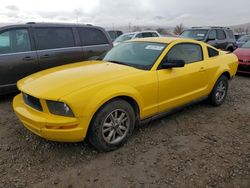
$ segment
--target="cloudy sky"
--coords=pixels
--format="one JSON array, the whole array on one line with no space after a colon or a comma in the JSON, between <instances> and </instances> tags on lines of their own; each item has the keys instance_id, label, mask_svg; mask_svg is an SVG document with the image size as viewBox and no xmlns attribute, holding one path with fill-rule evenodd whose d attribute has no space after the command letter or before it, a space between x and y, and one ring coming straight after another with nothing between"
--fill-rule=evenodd
<instances>
[{"instance_id":1,"label":"cloudy sky","mask_svg":"<svg viewBox=\"0 0 250 188\"><path fill-rule=\"evenodd\" d=\"M82 23L90 23L106 27L125 26L129 24L139 26L143 25L148 26L158 25L165 26L173 26L182 23L186 26L213 25L232 25L250 22L250 0L176 0L69 0L65 1L61 0L1 0L0 15L0 23L22 23L31 21L40 22L59 22Z\"/></svg>"}]
</instances>

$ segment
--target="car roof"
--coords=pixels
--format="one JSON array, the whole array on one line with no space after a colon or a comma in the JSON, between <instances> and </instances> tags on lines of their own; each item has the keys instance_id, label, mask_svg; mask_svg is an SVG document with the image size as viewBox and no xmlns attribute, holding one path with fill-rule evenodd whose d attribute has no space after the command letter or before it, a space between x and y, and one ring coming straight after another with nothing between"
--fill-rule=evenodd
<instances>
[{"instance_id":1,"label":"car roof","mask_svg":"<svg viewBox=\"0 0 250 188\"><path fill-rule=\"evenodd\" d=\"M29 23L15 24L5 24L0 26L2 28L6 28L4 27L8 28L11 27L9 28L16 27L23 27L31 25L31 26L44 27L48 26L49 27L63 26L64 27L73 27L82 26L89 27L87 26L92 27L90 26L95 27L97 27L90 24L81 24L65 23L57 23L41 22L42 23L38 22L37 23L35 22L27 22Z\"/></svg>"},{"instance_id":2,"label":"car roof","mask_svg":"<svg viewBox=\"0 0 250 188\"><path fill-rule=\"evenodd\" d=\"M202 30L205 29L203 30L217 29L229 29L230 31L230 28L226 27L212 26L205 26L203 27L193 27L185 29L187 30L197 30L197 29Z\"/></svg>"},{"instance_id":3,"label":"car roof","mask_svg":"<svg viewBox=\"0 0 250 188\"><path fill-rule=\"evenodd\" d=\"M149 32L153 32L157 33L157 31L149 30L145 30L147 31L138 31L134 32L124 33L123 35L135 34Z\"/></svg>"},{"instance_id":4,"label":"car roof","mask_svg":"<svg viewBox=\"0 0 250 188\"><path fill-rule=\"evenodd\" d=\"M142 38L129 40L132 41L148 42L150 42L163 43L168 44L178 40L178 41L183 42L201 43L201 42L191 39L182 38L170 37L150 37L146 38Z\"/></svg>"},{"instance_id":5,"label":"car roof","mask_svg":"<svg viewBox=\"0 0 250 188\"><path fill-rule=\"evenodd\" d=\"M123 32L120 30L106 30L109 32Z\"/></svg>"}]
</instances>

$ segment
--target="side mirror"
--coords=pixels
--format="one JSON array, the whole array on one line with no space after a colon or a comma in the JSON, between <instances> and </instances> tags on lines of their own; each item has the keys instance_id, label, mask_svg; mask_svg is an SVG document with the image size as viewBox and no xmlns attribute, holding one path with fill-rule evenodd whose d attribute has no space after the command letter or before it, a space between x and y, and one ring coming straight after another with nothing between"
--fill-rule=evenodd
<instances>
[{"instance_id":1,"label":"side mirror","mask_svg":"<svg viewBox=\"0 0 250 188\"><path fill-rule=\"evenodd\" d=\"M183 60L169 60L167 61L162 63L161 68L163 69L174 68L178 68L186 66L185 65L185 61Z\"/></svg>"}]
</instances>

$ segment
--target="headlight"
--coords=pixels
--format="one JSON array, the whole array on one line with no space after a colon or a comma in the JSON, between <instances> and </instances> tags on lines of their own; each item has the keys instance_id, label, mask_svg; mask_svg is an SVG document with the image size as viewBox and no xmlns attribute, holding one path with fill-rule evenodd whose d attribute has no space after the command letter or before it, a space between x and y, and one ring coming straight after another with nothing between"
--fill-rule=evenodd
<instances>
[{"instance_id":1,"label":"headlight","mask_svg":"<svg viewBox=\"0 0 250 188\"><path fill-rule=\"evenodd\" d=\"M50 112L51 113L57 115L63 116L74 117L74 115L72 111L68 105L62 102L52 101L47 100L47 102L46 100L48 108Z\"/></svg>"}]
</instances>

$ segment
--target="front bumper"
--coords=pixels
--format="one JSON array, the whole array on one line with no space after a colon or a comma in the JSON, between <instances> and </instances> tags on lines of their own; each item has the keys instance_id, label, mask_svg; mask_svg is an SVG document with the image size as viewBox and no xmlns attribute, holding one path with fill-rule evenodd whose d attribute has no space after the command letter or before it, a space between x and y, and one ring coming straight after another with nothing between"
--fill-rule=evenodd
<instances>
[{"instance_id":1,"label":"front bumper","mask_svg":"<svg viewBox=\"0 0 250 188\"><path fill-rule=\"evenodd\" d=\"M24 103L21 93L14 98L13 103L13 107L16 114L19 119L23 124L26 128L35 134L48 140L54 141L65 142L76 142L83 141L86 135L88 126L84 122L84 118L76 118L59 116L38 111L30 107ZM68 129L60 129L55 127L63 127ZM67 128L68 127L75 127L73 128Z\"/></svg>"},{"instance_id":2,"label":"front bumper","mask_svg":"<svg viewBox=\"0 0 250 188\"><path fill-rule=\"evenodd\" d=\"M240 73L250 74L250 63L248 63L240 62L238 68L237 72Z\"/></svg>"}]
</instances>

